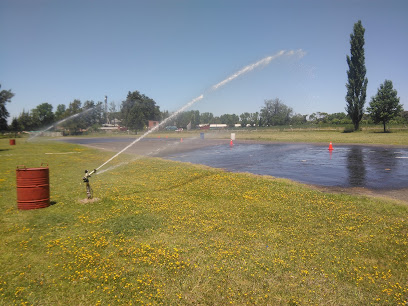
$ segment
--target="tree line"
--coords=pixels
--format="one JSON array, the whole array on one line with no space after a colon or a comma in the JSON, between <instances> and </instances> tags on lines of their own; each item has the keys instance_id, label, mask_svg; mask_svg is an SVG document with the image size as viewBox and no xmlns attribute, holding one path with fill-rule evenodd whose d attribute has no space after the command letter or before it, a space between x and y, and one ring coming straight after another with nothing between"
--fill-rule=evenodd
<instances>
[{"instance_id":1,"label":"tree line","mask_svg":"<svg viewBox=\"0 0 408 306\"><path fill-rule=\"evenodd\" d=\"M115 123L120 122L120 125L132 130L143 130L147 128L149 120L161 121L172 115L167 111L161 112L159 107L154 100L135 90L129 93L118 109L113 101L109 103L109 108L105 109L103 102L86 101L82 103L78 98L67 105L59 104L54 112L53 107L50 103L43 103L28 111L23 110L19 116L12 119L11 125L2 129L15 132L22 131L35 131L54 125L54 129L64 130L67 134L78 134L85 130L90 131L96 131L106 122ZM217 116L210 112L201 113L197 110L185 111L177 116L168 124L183 128L190 126L194 128L204 124L224 124L230 127L234 127L238 124L242 127L260 127L318 125L352 125L352 119L344 112L330 114L323 112L318 112L307 115L298 114L294 113L292 108L283 103L280 99L264 100L264 105L259 112L252 113L246 112L239 115L233 114L225 114ZM393 117L395 123L408 124L408 111L402 111L399 116ZM367 114L363 114L362 121L368 124L374 122L374 118ZM12 94L4 95L12 99ZM377 103L378 98L372 98Z\"/></svg>"},{"instance_id":2,"label":"tree line","mask_svg":"<svg viewBox=\"0 0 408 306\"><path fill-rule=\"evenodd\" d=\"M24 131L33 131L50 127L56 123L60 122L61 123L53 128L59 128L70 131L73 135L83 130L93 126L98 126L103 123L104 115L101 109L102 102L86 101L82 104L80 100L76 99L69 104L68 107L63 104L59 104L54 112L51 104L45 102L30 110L23 110L18 117L13 118L9 127L8 130L13 132ZM72 120L63 120L71 117L73 117Z\"/></svg>"}]
</instances>

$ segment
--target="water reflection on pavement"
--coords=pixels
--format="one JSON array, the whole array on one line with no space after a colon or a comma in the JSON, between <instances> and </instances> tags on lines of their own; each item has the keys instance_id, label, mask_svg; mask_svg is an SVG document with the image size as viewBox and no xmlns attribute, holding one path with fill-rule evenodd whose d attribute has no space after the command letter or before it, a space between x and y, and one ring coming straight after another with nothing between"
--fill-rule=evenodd
<instances>
[{"instance_id":1,"label":"water reflection on pavement","mask_svg":"<svg viewBox=\"0 0 408 306\"><path fill-rule=\"evenodd\" d=\"M373 189L395 189L408 187L408 148L349 145L335 146L333 151L329 151L327 146L322 146L310 144L242 144L238 143L231 147L224 145L211 146L192 151L173 154L166 156L167 159L206 165L234 172L246 172L290 179L304 183L325 186L354 187L363 187Z\"/></svg>"}]
</instances>

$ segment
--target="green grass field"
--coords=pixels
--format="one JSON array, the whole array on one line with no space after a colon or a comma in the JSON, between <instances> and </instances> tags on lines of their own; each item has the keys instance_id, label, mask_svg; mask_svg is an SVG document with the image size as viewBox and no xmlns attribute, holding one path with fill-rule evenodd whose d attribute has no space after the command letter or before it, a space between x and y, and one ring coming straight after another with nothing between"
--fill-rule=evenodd
<instances>
[{"instance_id":1,"label":"green grass field","mask_svg":"<svg viewBox=\"0 0 408 306\"><path fill-rule=\"evenodd\" d=\"M396 128L392 129L390 133L383 133L380 128L375 128L365 129L359 132L347 133L343 133L344 127L336 128L322 128L318 129L310 128L298 129L282 128L239 129L227 131L217 130L204 131L206 139L207 138L222 138L229 139L231 132L236 134L236 140L243 140L267 141L278 142L297 142L320 143L327 143L331 142L336 143L364 144L377 145L389 145L408 146L408 129L402 129ZM174 132L162 132L158 134L152 134L151 138L156 135L172 137L199 137L199 133L203 131L192 130L194 131L184 131L180 133Z\"/></svg>"},{"instance_id":2,"label":"green grass field","mask_svg":"<svg viewBox=\"0 0 408 306\"><path fill-rule=\"evenodd\" d=\"M122 154L105 167L120 165L110 171L91 177L91 183L98 201L87 203L83 178L84 170L98 167L114 154L63 143L49 142L28 143L18 138L16 146L10 146L6 138L0 141L0 246L0 305L38 305L196 304L217 305L231 304L308 305L406 305L408 298L408 206L385 200L347 195L321 193L291 181L244 174L227 173L221 170L151 158L132 160L132 156ZM45 209L23 211L16 208L16 166L37 167L47 162L50 169L50 197L53 205Z\"/></svg>"}]
</instances>

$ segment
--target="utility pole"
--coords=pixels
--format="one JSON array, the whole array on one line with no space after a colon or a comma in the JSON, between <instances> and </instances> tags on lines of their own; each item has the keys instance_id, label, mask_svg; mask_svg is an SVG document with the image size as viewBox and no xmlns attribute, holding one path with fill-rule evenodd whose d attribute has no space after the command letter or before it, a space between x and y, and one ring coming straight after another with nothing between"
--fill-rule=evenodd
<instances>
[{"instance_id":1,"label":"utility pole","mask_svg":"<svg viewBox=\"0 0 408 306\"><path fill-rule=\"evenodd\" d=\"M109 119L108 112L107 97L105 94L105 112L106 120L106 124L110 124Z\"/></svg>"}]
</instances>

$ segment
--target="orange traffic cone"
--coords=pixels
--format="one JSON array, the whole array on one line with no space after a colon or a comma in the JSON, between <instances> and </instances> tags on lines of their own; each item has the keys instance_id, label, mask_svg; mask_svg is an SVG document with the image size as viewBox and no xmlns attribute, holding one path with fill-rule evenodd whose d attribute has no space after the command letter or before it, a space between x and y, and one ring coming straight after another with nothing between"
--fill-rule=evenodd
<instances>
[{"instance_id":1,"label":"orange traffic cone","mask_svg":"<svg viewBox=\"0 0 408 306\"><path fill-rule=\"evenodd\" d=\"M230 147L234 146L233 145L233 140L231 138L230 143Z\"/></svg>"},{"instance_id":2,"label":"orange traffic cone","mask_svg":"<svg viewBox=\"0 0 408 306\"><path fill-rule=\"evenodd\" d=\"M328 150L331 151L333 150L332 142L330 142Z\"/></svg>"}]
</instances>

